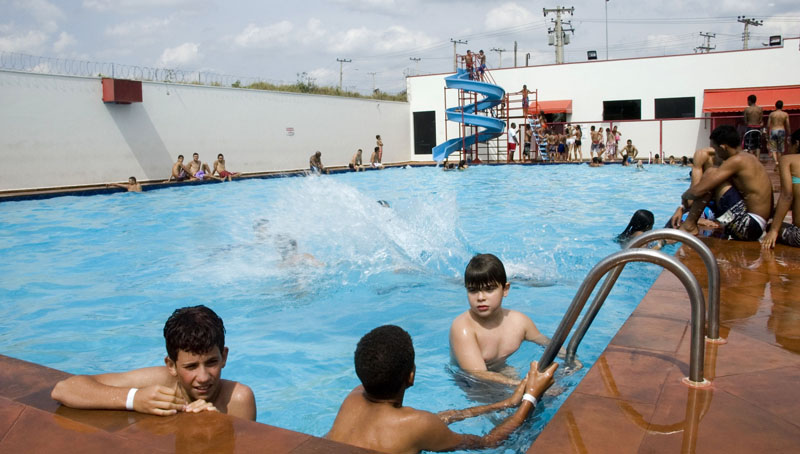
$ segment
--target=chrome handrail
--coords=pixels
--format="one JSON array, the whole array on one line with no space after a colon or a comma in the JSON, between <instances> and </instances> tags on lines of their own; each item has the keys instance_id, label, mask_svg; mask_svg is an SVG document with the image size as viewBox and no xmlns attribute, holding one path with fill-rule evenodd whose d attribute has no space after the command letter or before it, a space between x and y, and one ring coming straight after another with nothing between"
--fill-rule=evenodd
<instances>
[{"instance_id":1,"label":"chrome handrail","mask_svg":"<svg viewBox=\"0 0 800 454\"><path fill-rule=\"evenodd\" d=\"M701 241L697 237L680 230L666 228L647 232L631 240L624 248L629 249L636 248L657 240L668 239L679 241L693 248L700 256L705 264L708 276L708 332L707 337L711 340L719 340L720 273L718 265L712 251ZM624 268L624 264L617 267L610 272L598 291L592 303L576 329L566 349L566 359L569 363L574 359L579 345L606 299L616 281Z\"/></svg>"},{"instance_id":2,"label":"chrome handrail","mask_svg":"<svg viewBox=\"0 0 800 454\"><path fill-rule=\"evenodd\" d=\"M639 248L623 250L609 255L591 269L581 285L571 304L538 362L538 369L541 373L552 363L562 346L585 304L601 277L611 269L630 262L649 262L659 265L672 272L681 282L688 292L691 306L691 335L689 380L695 384L704 384L703 374L705 309L702 290L698 282L688 268L675 258L659 251Z\"/></svg>"}]
</instances>

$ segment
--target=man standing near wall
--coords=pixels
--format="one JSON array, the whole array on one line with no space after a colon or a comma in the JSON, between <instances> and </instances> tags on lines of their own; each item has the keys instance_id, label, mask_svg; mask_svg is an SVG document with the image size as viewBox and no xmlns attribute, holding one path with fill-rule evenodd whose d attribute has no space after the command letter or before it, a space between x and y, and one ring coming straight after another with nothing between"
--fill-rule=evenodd
<instances>
[{"instance_id":1,"label":"man standing near wall","mask_svg":"<svg viewBox=\"0 0 800 454\"><path fill-rule=\"evenodd\" d=\"M775 105L776 110L769 114L767 126L769 131L768 149L772 156L777 170L779 154L783 154L787 133L790 129L789 118L788 114L782 110L783 104L783 100L778 100Z\"/></svg>"},{"instance_id":2,"label":"man standing near wall","mask_svg":"<svg viewBox=\"0 0 800 454\"><path fill-rule=\"evenodd\" d=\"M763 111L761 107L756 104L757 99L756 95L752 94L747 97L748 105L744 111L744 117L747 128L744 137L744 144L743 148L750 153L757 154L760 148L761 134L761 130L763 126Z\"/></svg>"}]
</instances>

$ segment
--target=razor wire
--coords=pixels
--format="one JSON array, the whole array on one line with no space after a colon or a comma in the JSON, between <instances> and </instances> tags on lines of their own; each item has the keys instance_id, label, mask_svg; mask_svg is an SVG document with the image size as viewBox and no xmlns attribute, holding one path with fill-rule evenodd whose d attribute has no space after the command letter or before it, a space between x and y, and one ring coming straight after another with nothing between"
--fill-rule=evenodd
<instances>
[{"instance_id":1,"label":"razor wire","mask_svg":"<svg viewBox=\"0 0 800 454\"><path fill-rule=\"evenodd\" d=\"M152 82L175 83L245 88L256 83L263 83L275 85L290 85L294 83L280 80L215 73L211 72L149 67L143 66L39 56L14 52L0 51L0 70L68 76L127 79Z\"/></svg>"}]
</instances>

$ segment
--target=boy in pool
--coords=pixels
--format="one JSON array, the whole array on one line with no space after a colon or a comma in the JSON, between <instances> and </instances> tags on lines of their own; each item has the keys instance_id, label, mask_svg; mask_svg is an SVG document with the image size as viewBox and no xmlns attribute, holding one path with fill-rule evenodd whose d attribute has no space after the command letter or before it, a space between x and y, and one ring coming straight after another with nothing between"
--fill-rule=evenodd
<instances>
[{"instance_id":1,"label":"boy in pool","mask_svg":"<svg viewBox=\"0 0 800 454\"><path fill-rule=\"evenodd\" d=\"M362 384L350 392L342 404L331 429L324 437L332 440L386 453L417 453L423 450L439 452L443 451L479 449L498 445L523 423L535 406L538 399L552 383L557 363L553 363L543 372L538 372L536 362L531 363L530 370L525 381L519 385L511 397L492 404L460 410L449 410L435 414L403 405L405 391L414 384L415 371L413 343L408 333L398 326L386 325L374 329L361 338L355 352L355 370ZM517 410L484 436L457 433L450 430L448 424L485 413L517 406Z\"/></svg>"},{"instance_id":2,"label":"boy in pool","mask_svg":"<svg viewBox=\"0 0 800 454\"><path fill-rule=\"evenodd\" d=\"M529 317L521 312L502 308L502 299L507 296L510 287L503 264L497 257L491 254L478 254L472 258L467 266L464 277L470 309L453 320L449 333L451 353L461 368L479 379L512 385L519 385L520 379L512 377L513 372L506 364L505 360L518 350L524 339L545 346L549 343L549 338L543 335Z\"/></svg>"},{"instance_id":3,"label":"boy in pool","mask_svg":"<svg viewBox=\"0 0 800 454\"><path fill-rule=\"evenodd\" d=\"M223 321L210 309L201 305L176 309L165 324L164 335L168 354L165 358L165 365L139 369L121 373L110 373L91 376L85 375L73 376L57 383L50 396L68 407L86 409L133 410L142 413L161 415L173 415L180 411L185 412L217 411L255 421L256 407L253 391L247 386L237 382L221 379L221 372L226 364L228 349L225 345Z\"/></svg>"}]
</instances>

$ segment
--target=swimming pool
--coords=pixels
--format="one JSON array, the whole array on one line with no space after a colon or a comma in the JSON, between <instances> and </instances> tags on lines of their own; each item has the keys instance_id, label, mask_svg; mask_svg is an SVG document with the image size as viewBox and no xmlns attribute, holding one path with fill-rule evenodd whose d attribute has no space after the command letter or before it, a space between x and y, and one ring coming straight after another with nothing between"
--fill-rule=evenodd
<instances>
[{"instance_id":1,"label":"swimming pool","mask_svg":"<svg viewBox=\"0 0 800 454\"><path fill-rule=\"evenodd\" d=\"M639 207L654 211L657 224L665 222L688 183L686 168L651 166L645 172L619 166L559 166L475 166L464 172L446 172L433 168L396 169L319 177L237 181L233 183L177 187L140 194L121 194L1 203L0 208L0 300L0 336L5 354L75 373L97 373L160 364L164 354L162 325L175 307L205 303L225 319L230 357L223 376L252 386L258 402L258 421L320 436L328 430L343 398L357 382L351 359L357 340L369 330L385 322L400 325L412 334L417 354L417 380L404 403L433 411L473 405L449 363L448 332L451 319L468 308L461 278L465 265L474 252L491 252L503 259L513 284L505 305L529 313L543 333L551 335L590 267L620 247L612 241ZM661 269L636 263L626 268L578 353L586 368L557 381L562 393L550 397L519 434L496 452L524 451L652 284ZM302 252L310 252L325 266L284 265L271 241L264 241L252 227L261 219L269 219L271 233L295 237ZM500 417L489 416L453 424L455 430L485 433ZM528 345L510 359L509 363L522 371L543 349ZM381 207L376 200L388 200L390 208Z\"/></svg>"}]
</instances>

